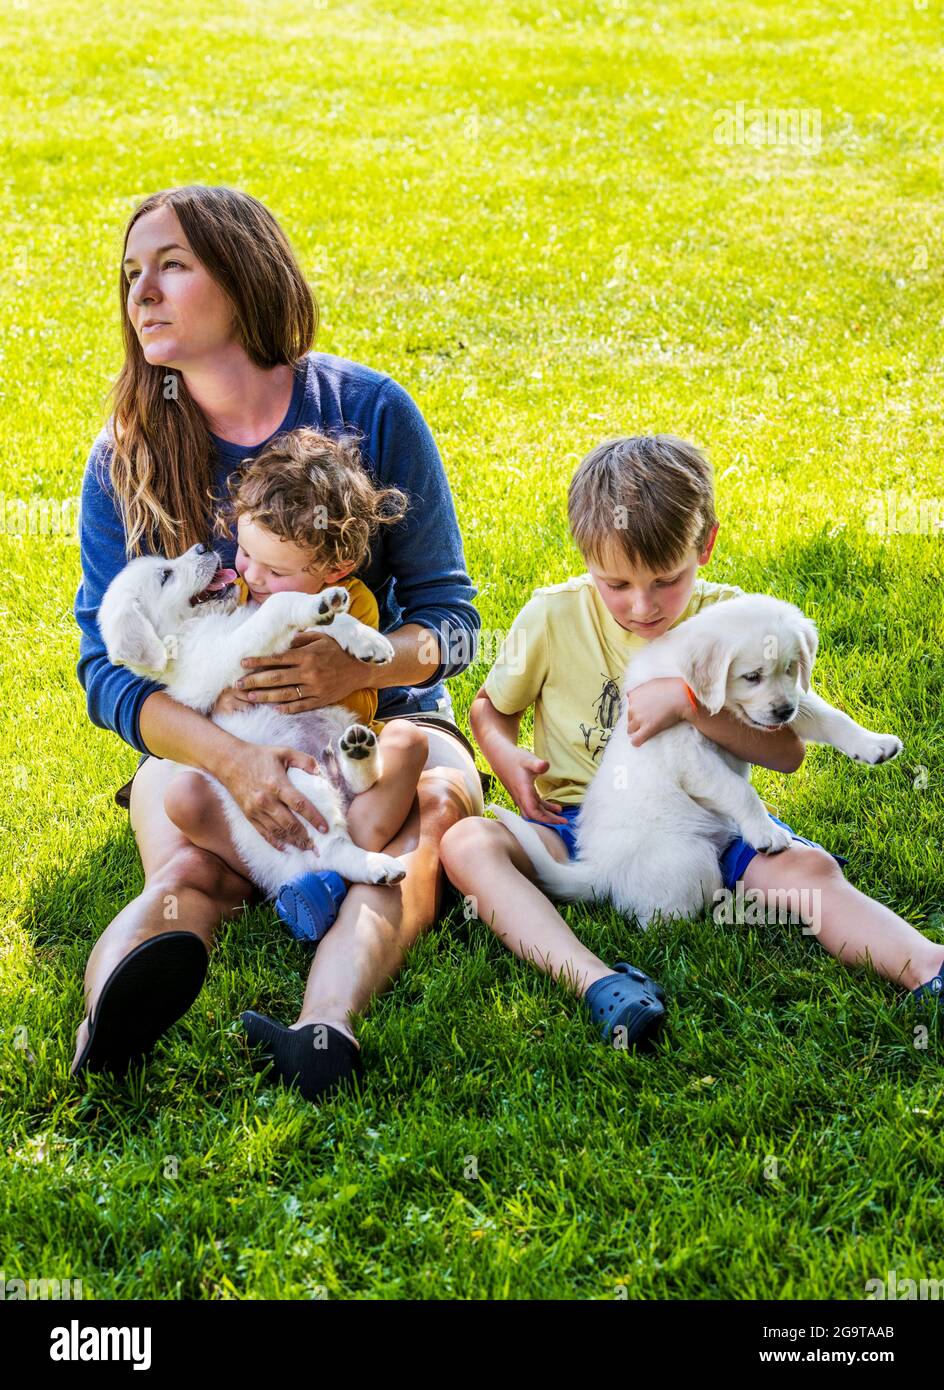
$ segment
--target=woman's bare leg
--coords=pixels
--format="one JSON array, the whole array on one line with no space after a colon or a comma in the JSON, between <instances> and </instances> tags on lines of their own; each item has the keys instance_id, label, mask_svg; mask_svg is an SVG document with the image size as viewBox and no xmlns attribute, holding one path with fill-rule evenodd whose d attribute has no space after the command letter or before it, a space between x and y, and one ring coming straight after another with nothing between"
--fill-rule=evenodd
<instances>
[{"instance_id":1,"label":"woman's bare leg","mask_svg":"<svg viewBox=\"0 0 944 1390\"><path fill-rule=\"evenodd\" d=\"M251 881L250 869L234 844L221 800L215 789L201 773L184 766L171 780L164 793L164 810L169 820L191 844L214 854L247 881Z\"/></svg>"},{"instance_id":2,"label":"woman's bare leg","mask_svg":"<svg viewBox=\"0 0 944 1390\"><path fill-rule=\"evenodd\" d=\"M352 885L344 899L336 922L318 945L299 1016L293 1028L325 1022L354 1040L349 1015L365 1011L371 999L386 988L399 973L408 950L438 915L443 882L438 846L447 829L466 816L483 814L484 804L480 779L469 752L453 737L428 727L429 751L409 816L393 840L381 848L405 862L408 874L398 885Z\"/></svg>"},{"instance_id":3,"label":"woman's bare leg","mask_svg":"<svg viewBox=\"0 0 944 1390\"><path fill-rule=\"evenodd\" d=\"M78 1029L73 1067L88 1039L88 1021L105 981L123 958L144 941L165 931L191 931L200 937L208 951L212 948L220 921L233 915L256 896L255 887L214 854L193 846L167 818L163 805L164 790L181 765L151 757L139 769L132 784L130 815L145 874L145 884L139 896L126 905L100 936L90 954L85 974L86 1016Z\"/></svg>"}]
</instances>

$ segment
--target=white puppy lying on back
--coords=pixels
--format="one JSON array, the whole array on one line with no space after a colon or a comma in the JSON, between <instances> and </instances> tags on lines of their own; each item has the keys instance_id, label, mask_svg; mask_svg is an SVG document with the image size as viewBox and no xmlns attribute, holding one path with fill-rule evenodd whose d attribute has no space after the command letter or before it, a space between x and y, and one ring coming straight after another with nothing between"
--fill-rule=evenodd
<instances>
[{"instance_id":1,"label":"white puppy lying on back","mask_svg":"<svg viewBox=\"0 0 944 1390\"><path fill-rule=\"evenodd\" d=\"M235 572L222 569L219 555L198 544L174 561L146 555L133 560L111 581L99 607L98 620L110 661L163 684L175 700L208 715L221 692L239 679L243 657L276 655L288 650L295 633L316 626L359 660L381 665L393 659L394 649L383 635L348 615L349 591L337 586L318 593L276 592L264 604L240 606ZM289 767L287 777L323 815L329 830L320 835L300 816L319 848L319 854L288 845L281 851L270 845L245 817L227 790L208 773L203 773L219 793L234 842L257 885L273 899L282 884L312 870L333 870L352 882L391 884L405 878L406 868L398 858L356 847L347 834L346 811L354 795L372 786L382 772L377 736L341 705L290 715L261 706L214 716L212 721L244 741L259 745L285 745L314 756L333 780Z\"/></svg>"},{"instance_id":2,"label":"white puppy lying on back","mask_svg":"<svg viewBox=\"0 0 944 1390\"><path fill-rule=\"evenodd\" d=\"M794 605L763 595L745 595L708 607L650 643L629 662L623 684L619 716L575 822L577 857L569 863L556 862L531 824L497 804L488 806L520 843L535 869L540 887L551 897L568 902L606 897L644 928L654 915L693 917L712 904L722 884L719 855L731 840L740 836L760 851L777 852L791 844L791 835L771 820L749 779L749 765L723 750L688 723L680 723L636 746L631 743L626 717L628 690L660 677L682 677L712 716L726 708L747 724L766 729L788 724L805 740L829 744L856 760L876 765L899 754L903 746L897 737L869 732L809 690L818 637L814 626Z\"/></svg>"}]
</instances>

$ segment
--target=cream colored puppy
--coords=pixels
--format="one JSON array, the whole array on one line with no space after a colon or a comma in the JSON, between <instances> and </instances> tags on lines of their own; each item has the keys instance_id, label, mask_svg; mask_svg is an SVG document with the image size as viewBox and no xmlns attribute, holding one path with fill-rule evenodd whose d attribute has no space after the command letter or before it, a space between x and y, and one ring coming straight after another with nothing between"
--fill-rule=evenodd
<instances>
[{"instance_id":1,"label":"cream colored puppy","mask_svg":"<svg viewBox=\"0 0 944 1390\"><path fill-rule=\"evenodd\" d=\"M351 596L343 587L326 588L320 593L276 592L265 603L240 606L236 572L222 569L219 555L199 544L175 560L146 556L132 560L111 582L100 604L98 620L110 661L163 684L175 700L208 715L221 692L239 679L243 657L276 655L288 650L295 633L315 626L360 660L382 665L394 657L394 648L384 636L346 613ZM400 859L356 847L347 833L346 812L354 795L372 786L382 771L377 736L340 705L292 715L262 705L242 711L211 716L214 722L239 738L256 745L285 745L314 756L333 779L289 767L287 777L323 815L329 830L317 836L319 855L288 845L281 851L270 845L245 817L227 790L205 771L221 799L234 842L257 884L272 899L284 883L310 871L333 870L352 882L391 884L404 878L407 870Z\"/></svg>"},{"instance_id":2,"label":"cream colored puppy","mask_svg":"<svg viewBox=\"0 0 944 1390\"><path fill-rule=\"evenodd\" d=\"M561 864L551 856L533 827L514 813L492 803L489 807L519 842L534 866L541 889L562 902L606 898L645 927L654 915L693 917L712 903L723 882L718 857L731 840L740 836L760 851L775 853L791 844L791 835L770 818L749 779L749 765L720 748L688 723L680 723L634 747L626 725L627 693L642 683L661 677L682 677L711 715L727 709L747 724L770 729L789 723L804 740L829 744L855 760L875 765L896 756L904 746L895 735L871 733L821 699L809 687L818 640L815 627L795 605L763 595L747 595L712 605L648 644L627 666L617 722L575 823L577 854L575 860Z\"/></svg>"}]
</instances>

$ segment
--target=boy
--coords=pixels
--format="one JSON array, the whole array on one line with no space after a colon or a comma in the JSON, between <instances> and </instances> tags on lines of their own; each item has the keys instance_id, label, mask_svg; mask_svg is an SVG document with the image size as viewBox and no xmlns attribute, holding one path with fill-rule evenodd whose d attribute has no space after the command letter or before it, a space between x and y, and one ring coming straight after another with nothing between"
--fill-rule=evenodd
<instances>
[{"instance_id":1,"label":"boy","mask_svg":"<svg viewBox=\"0 0 944 1390\"><path fill-rule=\"evenodd\" d=\"M712 584L697 575L709 560L718 530L709 464L694 447L669 435L608 440L585 457L569 485L568 510L571 533L588 566L586 575L539 589L514 621L498 657L470 709L470 726L485 757L523 816L534 823L550 852L562 862L575 856L573 822L619 712L622 676L633 653L706 605L740 595L737 586ZM441 841L441 860L454 887L473 898L477 914L520 959L530 960L582 997L605 1040L621 1046L647 1044L657 1035L665 1019L664 992L648 975L624 962L610 968L581 943L535 883L530 863L512 835L498 821L477 816L451 826ZM770 891L805 888L818 892L821 944L849 966L869 961L889 980L909 986L919 999L938 998L944 985L944 949L844 880L837 857L796 834L792 846L776 855L761 854L741 839L731 842L720 859L725 887ZM740 759L787 773L796 770L805 755L804 743L787 726L771 731L748 727L726 711L709 717L682 680L667 678L648 682L632 691L625 715L635 745L684 719ZM534 705L534 751L517 747L521 715Z\"/></svg>"}]
</instances>

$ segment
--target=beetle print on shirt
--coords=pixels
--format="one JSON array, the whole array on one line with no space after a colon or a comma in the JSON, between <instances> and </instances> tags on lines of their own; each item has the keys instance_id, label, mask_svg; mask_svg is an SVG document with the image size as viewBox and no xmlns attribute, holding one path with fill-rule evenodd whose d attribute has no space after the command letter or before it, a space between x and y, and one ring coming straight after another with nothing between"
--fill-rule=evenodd
<instances>
[{"instance_id":1,"label":"beetle print on shirt","mask_svg":"<svg viewBox=\"0 0 944 1390\"><path fill-rule=\"evenodd\" d=\"M590 726L581 723L579 727L583 735L585 745L595 763L602 753L620 716L621 694L618 684L605 674L601 673L604 684L600 694L594 701L596 723Z\"/></svg>"}]
</instances>

